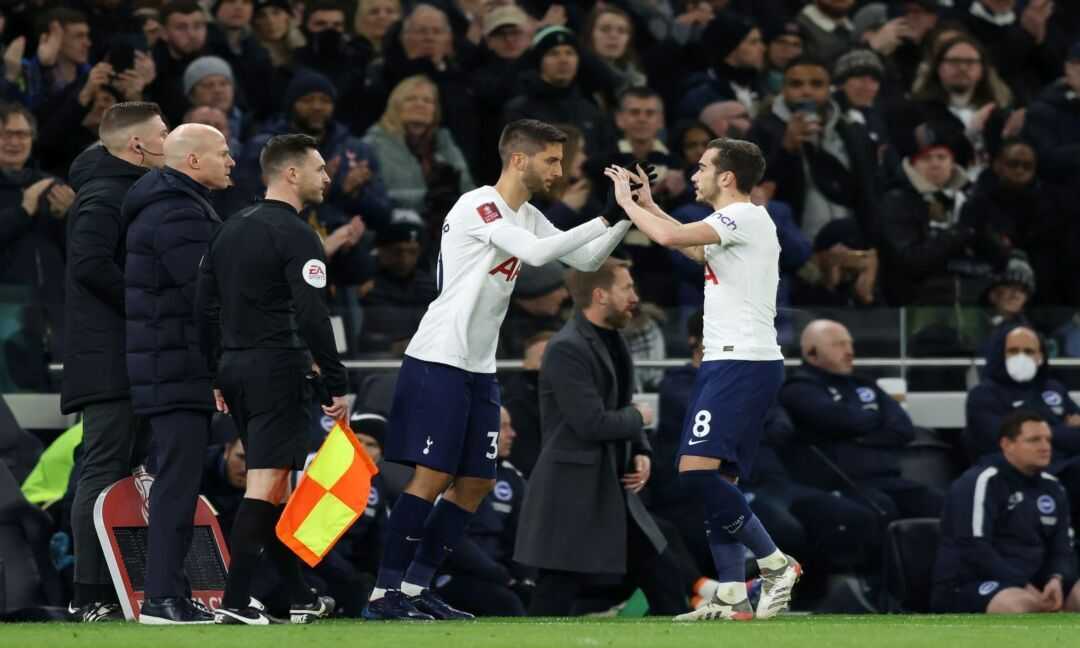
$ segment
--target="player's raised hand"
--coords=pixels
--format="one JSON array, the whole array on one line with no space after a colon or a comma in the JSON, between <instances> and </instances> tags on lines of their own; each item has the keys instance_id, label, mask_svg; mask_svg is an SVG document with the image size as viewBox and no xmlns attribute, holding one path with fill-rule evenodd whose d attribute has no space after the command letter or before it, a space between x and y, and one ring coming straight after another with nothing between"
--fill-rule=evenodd
<instances>
[{"instance_id":1,"label":"player's raised hand","mask_svg":"<svg viewBox=\"0 0 1080 648\"><path fill-rule=\"evenodd\" d=\"M632 175L634 181L631 188L635 201L644 208L648 209L656 204L652 195L651 184L655 182L657 178L655 167L648 165L644 169L640 164L636 166L636 173Z\"/></svg>"},{"instance_id":2,"label":"player's raised hand","mask_svg":"<svg viewBox=\"0 0 1080 648\"><path fill-rule=\"evenodd\" d=\"M625 209L634 204L632 191L630 187L630 178L631 174L625 169L621 167L613 165L604 170L604 174L612 180L615 198L616 202Z\"/></svg>"}]
</instances>

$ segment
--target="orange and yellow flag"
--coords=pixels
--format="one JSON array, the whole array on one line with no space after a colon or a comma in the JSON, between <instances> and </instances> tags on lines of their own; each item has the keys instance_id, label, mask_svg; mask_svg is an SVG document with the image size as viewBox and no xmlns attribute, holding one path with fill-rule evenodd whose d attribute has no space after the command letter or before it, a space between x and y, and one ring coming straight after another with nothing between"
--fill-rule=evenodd
<instances>
[{"instance_id":1,"label":"orange and yellow flag","mask_svg":"<svg viewBox=\"0 0 1080 648\"><path fill-rule=\"evenodd\" d=\"M316 566L340 538L364 512L368 499L372 478L379 470L364 450L346 422L339 420L329 433L315 457L304 472L300 481L290 498L276 526L277 537L311 567Z\"/></svg>"}]
</instances>

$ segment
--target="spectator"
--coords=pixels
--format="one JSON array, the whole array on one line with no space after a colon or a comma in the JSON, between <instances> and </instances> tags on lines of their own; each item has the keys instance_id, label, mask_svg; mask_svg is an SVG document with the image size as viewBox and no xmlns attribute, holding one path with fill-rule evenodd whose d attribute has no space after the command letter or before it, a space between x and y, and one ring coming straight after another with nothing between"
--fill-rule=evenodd
<instances>
[{"instance_id":1,"label":"spectator","mask_svg":"<svg viewBox=\"0 0 1080 648\"><path fill-rule=\"evenodd\" d=\"M21 83L25 88L24 93L19 99L32 110L37 112L90 72L91 31L86 13L66 7L58 7L47 11L41 23L42 28L37 35L37 54L23 64Z\"/></svg>"},{"instance_id":2,"label":"spectator","mask_svg":"<svg viewBox=\"0 0 1080 648\"><path fill-rule=\"evenodd\" d=\"M942 519L942 536L935 563L931 607L934 612L959 613L1018 613L1080 611L1080 591L1074 586L1077 571L1070 524L1069 499L1057 480L1043 471L1050 465L1052 430L1037 412L1017 411L998 427L998 444L1003 453L989 464L972 467L951 486Z\"/></svg>"},{"instance_id":3,"label":"spectator","mask_svg":"<svg viewBox=\"0 0 1080 648\"><path fill-rule=\"evenodd\" d=\"M570 295L565 283L566 269L558 260L538 267L524 266L516 281L510 306L500 331L499 339L502 357L515 358L521 357L525 350L525 342L544 330L559 330L566 320L562 315L563 306Z\"/></svg>"},{"instance_id":4,"label":"spectator","mask_svg":"<svg viewBox=\"0 0 1080 648\"><path fill-rule=\"evenodd\" d=\"M392 25L401 19L402 9L400 0L357 0L357 6L353 20L353 36L355 44L361 49L368 49L370 58L374 59L380 56L383 50L384 38Z\"/></svg>"},{"instance_id":5,"label":"spectator","mask_svg":"<svg viewBox=\"0 0 1080 648\"><path fill-rule=\"evenodd\" d=\"M82 412L82 468L75 491L71 514L76 558L74 605L83 612L82 620L89 620L105 606L115 615L120 610L94 525L93 508L101 491L130 474L137 433L146 426L134 415L125 359L124 249L128 222L121 215L121 204L129 188L150 169L164 164L163 147L168 132L156 105L147 103L121 103L107 110L99 130L102 144L86 151L71 164L71 179L78 192L70 214L68 230L65 317L64 369L60 407L64 413Z\"/></svg>"},{"instance_id":6,"label":"spectator","mask_svg":"<svg viewBox=\"0 0 1080 648\"><path fill-rule=\"evenodd\" d=\"M208 50L221 59L240 74L239 88L234 87L233 94L241 97L240 102L251 112L266 117L275 112L277 95L273 94L273 85L265 82L273 74L273 63L269 52L261 45L252 28L255 0L216 0L213 4L213 14L216 20L208 24ZM245 132L234 125L234 131L239 135ZM185 72L184 85L187 92L187 80Z\"/></svg>"},{"instance_id":7,"label":"spectator","mask_svg":"<svg viewBox=\"0 0 1080 648\"><path fill-rule=\"evenodd\" d=\"M1031 139L1039 154L1039 171L1041 176L1049 180L1065 183L1071 182L1080 176L1080 41L1076 41L1070 49L1064 65L1064 77L1047 87L1029 109L1025 122L1025 135Z\"/></svg>"},{"instance_id":8,"label":"spectator","mask_svg":"<svg viewBox=\"0 0 1080 648\"><path fill-rule=\"evenodd\" d=\"M993 273L1004 265L1000 259L986 259L974 254L975 232L970 222L961 218L968 181L956 164L956 151L964 146L964 138L958 133L949 133L949 126L924 124L916 128L912 143L903 147L908 149L902 163L903 174L884 195L881 204L882 232L881 242L882 260L885 267L883 286L888 303L896 306L916 304L931 305L974 305L986 289Z\"/></svg>"},{"instance_id":9,"label":"spectator","mask_svg":"<svg viewBox=\"0 0 1080 648\"><path fill-rule=\"evenodd\" d=\"M300 68L306 68L330 79L337 89L338 94L353 100L362 96L365 70L370 62L371 54L365 47L356 45L346 34L346 12L343 6L331 0L319 0L306 7L302 31L307 43L293 52L293 63Z\"/></svg>"},{"instance_id":10,"label":"spectator","mask_svg":"<svg viewBox=\"0 0 1080 648\"><path fill-rule=\"evenodd\" d=\"M242 156L243 147L239 140L233 135L227 115L219 108L207 105L191 108L185 113L183 123L197 123L212 126L218 130L226 137L231 153L236 160Z\"/></svg>"},{"instance_id":11,"label":"spectator","mask_svg":"<svg viewBox=\"0 0 1080 648\"><path fill-rule=\"evenodd\" d=\"M988 347L983 380L968 393L966 405L967 426L964 435L969 457L976 462L985 462L997 453L996 434L1006 416L1019 408L1037 412L1054 430L1055 470L1067 460L1080 454L1080 407L1072 400L1065 385L1049 376L1042 339L1034 330L1026 326L1014 326L998 332Z\"/></svg>"},{"instance_id":12,"label":"spectator","mask_svg":"<svg viewBox=\"0 0 1080 648\"><path fill-rule=\"evenodd\" d=\"M964 209L965 219L973 223L983 245L995 250L1000 255L1007 255L1015 250L1023 250L1034 272L1034 281L1030 282L1028 297L1034 297L1034 304L1040 306L1080 305L1080 288L1075 280L1080 268L1071 252L1072 244L1069 235L1073 228L1073 216L1076 212L1072 194L1060 187L1037 179L1039 159L1032 145L1021 139L1009 139L1004 142L994 156L990 167L982 172Z\"/></svg>"},{"instance_id":13,"label":"spectator","mask_svg":"<svg viewBox=\"0 0 1080 648\"><path fill-rule=\"evenodd\" d=\"M1004 130L1013 96L1007 85L1002 82L995 69L988 61L981 44L969 36L962 35L942 41L930 52L929 65L921 69L912 89L911 98L916 102L915 109L923 120L941 123L966 134L976 158L965 155L958 161L965 167L974 162L979 162L986 149L987 140L992 140ZM911 112L911 107L905 107L904 111Z\"/></svg>"},{"instance_id":14,"label":"spectator","mask_svg":"<svg viewBox=\"0 0 1080 648\"><path fill-rule=\"evenodd\" d=\"M183 76L189 64L197 58L206 53L208 20L205 11L195 0L174 0L162 6L161 15L163 33L162 40L153 48L153 56L156 69L156 78L148 88L148 96L159 104L168 123L179 123L188 104L183 85Z\"/></svg>"},{"instance_id":15,"label":"spectator","mask_svg":"<svg viewBox=\"0 0 1080 648\"><path fill-rule=\"evenodd\" d=\"M880 57L884 65L884 75L882 81L882 95L891 103L901 100L914 83L916 72L923 58L923 48L927 36L938 24L938 0L907 0L899 6L876 2L865 5L854 16L856 46L870 48Z\"/></svg>"},{"instance_id":16,"label":"spectator","mask_svg":"<svg viewBox=\"0 0 1080 648\"><path fill-rule=\"evenodd\" d=\"M630 88L621 94L615 117L615 123L622 137L617 143L618 153L611 162L632 170L638 165L653 166L658 180L652 192L660 204L667 205L674 199L682 196L688 187L678 163L678 158L671 153L660 137L665 121L664 104L659 94L647 88Z\"/></svg>"},{"instance_id":17,"label":"spectator","mask_svg":"<svg viewBox=\"0 0 1080 648\"><path fill-rule=\"evenodd\" d=\"M526 481L509 459L517 435L507 408L500 409L500 425L497 450L499 460L494 488L484 499L469 522L465 536L445 563L442 584L437 586L440 595L453 606L475 610L478 616L514 617L526 615L526 608L535 585L536 571L513 560L514 544L518 529L522 503L525 497Z\"/></svg>"},{"instance_id":18,"label":"spectator","mask_svg":"<svg viewBox=\"0 0 1080 648\"><path fill-rule=\"evenodd\" d=\"M721 12L710 22L703 37L703 43L707 43L711 65L706 72L688 77L685 83L686 90L679 104L679 115L688 118L697 117L705 106L718 101L735 100L742 104L751 115L757 115L758 109L760 74L764 67L766 47L760 30L749 20L733 13Z\"/></svg>"},{"instance_id":19,"label":"spectator","mask_svg":"<svg viewBox=\"0 0 1080 648\"><path fill-rule=\"evenodd\" d=\"M761 146L767 161L765 183L775 185L773 198L788 203L794 209L796 220L806 236L812 240L828 222L843 218L854 218L859 222L864 238L874 241L877 230L876 203L879 199L877 153L865 128L846 119L837 104L829 98L830 75L824 64L802 57L791 62L785 71L783 93L773 102L771 111L759 116L749 137Z\"/></svg>"},{"instance_id":20,"label":"spectator","mask_svg":"<svg viewBox=\"0 0 1080 648\"><path fill-rule=\"evenodd\" d=\"M597 106L584 97L579 84L579 65L581 60L574 33L564 27L548 26L536 33L530 51L522 61L522 93L506 103L503 119L504 123L527 117L553 123L568 123L580 129L585 136L585 150L590 156L599 158L614 148L614 138L607 118Z\"/></svg>"},{"instance_id":21,"label":"spectator","mask_svg":"<svg viewBox=\"0 0 1080 648\"><path fill-rule=\"evenodd\" d=\"M225 538L230 537L234 519L244 496L247 475L246 456L242 440L235 436L221 445L213 445L207 448L203 468L200 493L208 499L217 515L218 523Z\"/></svg>"},{"instance_id":22,"label":"spectator","mask_svg":"<svg viewBox=\"0 0 1080 648\"><path fill-rule=\"evenodd\" d=\"M841 323L825 320L814 320L803 331L800 344L804 366L789 376L780 394L780 401L790 414L798 432L810 443L818 444L829 457L885 514L886 521L904 517L937 517L942 507L942 495L930 487L902 478L899 465L899 453L916 435L910 418L897 401L880 389L874 381L854 374L854 347L850 333ZM845 487L837 476L815 472L812 483L827 490Z\"/></svg>"},{"instance_id":23,"label":"spectator","mask_svg":"<svg viewBox=\"0 0 1080 648\"><path fill-rule=\"evenodd\" d=\"M627 574L646 594L652 614L667 615L686 611L683 588L663 535L637 495L649 479L651 450L642 427L652 422L652 412L647 406L631 403L633 365L629 352L618 331L627 325L638 298L626 263L609 258L597 272L573 274L569 282L578 312L550 342L541 369L540 387L545 446L530 478L530 490L522 507L515 557L518 562L541 569L529 609L532 616L565 616L573 612L575 600L589 574Z\"/></svg>"},{"instance_id":24,"label":"spectator","mask_svg":"<svg viewBox=\"0 0 1080 648\"><path fill-rule=\"evenodd\" d=\"M476 71L471 74L472 84L475 91L478 119L483 123L499 123L506 100L517 93L517 68L519 60L529 50L533 29L532 21L522 9L514 5L502 5L492 9L483 16L483 40ZM496 156L485 156L474 161L475 177L481 182L491 182L499 176L500 163ZM498 131L494 128L481 130L478 151L497 150Z\"/></svg>"},{"instance_id":25,"label":"spectator","mask_svg":"<svg viewBox=\"0 0 1080 648\"><path fill-rule=\"evenodd\" d=\"M258 153L271 136L291 132L299 132L313 136L319 144L319 152L326 161L332 184L325 203L319 208L320 222L329 227L348 220L345 216L360 215L370 227L377 230L389 221L391 206L381 175L380 165L370 146L351 134L344 124L334 119L338 98L337 90L325 76L309 71L297 75L289 85L284 97L285 113L268 124L262 132L246 145L241 163L242 180L253 194L262 195L263 185L258 165ZM337 209L336 217L328 216L327 206Z\"/></svg>"},{"instance_id":26,"label":"spectator","mask_svg":"<svg viewBox=\"0 0 1080 648\"><path fill-rule=\"evenodd\" d=\"M205 56L194 60L186 69L183 76L183 89L191 107L195 108L205 106L215 107L227 115L229 135L240 141L245 140L251 119L236 105L236 86L232 68L225 60L215 56Z\"/></svg>"},{"instance_id":27,"label":"spectator","mask_svg":"<svg viewBox=\"0 0 1080 648\"><path fill-rule=\"evenodd\" d=\"M400 220L383 227L377 234L375 240L375 275L362 289L363 295L361 301L364 313L361 347L366 350L390 350L392 346L400 346L401 353L417 327L428 305L438 294L435 277L428 271L417 266L424 249L425 225L415 220Z\"/></svg>"},{"instance_id":28,"label":"spectator","mask_svg":"<svg viewBox=\"0 0 1080 648\"><path fill-rule=\"evenodd\" d=\"M81 151L98 141L98 129L105 111L111 106L125 99L136 101L142 97L142 80L130 70L122 79L110 84L111 68L106 62L93 67L78 89L74 83L62 96L55 99L43 120L38 144L38 151L42 166L46 170L59 176L66 176L70 164ZM123 93L117 86L125 88L127 93Z\"/></svg>"},{"instance_id":29,"label":"spectator","mask_svg":"<svg viewBox=\"0 0 1080 648\"><path fill-rule=\"evenodd\" d=\"M992 62L1017 97L1023 102L1030 100L1041 86L1055 78L1068 45L1052 17L1054 3L1041 0L1030 1L1019 13L1016 0L972 0L966 12L958 11L960 19L971 34L986 47L990 55L988 62Z\"/></svg>"},{"instance_id":30,"label":"spectator","mask_svg":"<svg viewBox=\"0 0 1080 648\"><path fill-rule=\"evenodd\" d=\"M873 142L879 149L887 143L887 127L884 116L877 101L884 77L885 68L877 54L870 50L856 49L844 54L836 60L833 70L834 84L838 89L834 97L845 118L851 122L862 124Z\"/></svg>"},{"instance_id":31,"label":"spectator","mask_svg":"<svg viewBox=\"0 0 1080 648\"><path fill-rule=\"evenodd\" d=\"M789 62L803 56L803 38L797 22L793 21L785 21L767 29L763 35L767 47L761 86L762 90L767 97L775 96L781 92L783 83L783 72Z\"/></svg>"},{"instance_id":32,"label":"spectator","mask_svg":"<svg viewBox=\"0 0 1080 648\"><path fill-rule=\"evenodd\" d=\"M615 5L596 6L587 17L582 34L582 50L595 56L606 65L608 70L615 78L614 91L619 95L630 88L647 86L647 79L640 67L634 45L635 31L633 22L627 12Z\"/></svg>"},{"instance_id":33,"label":"spectator","mask_svg":"<svg viewBox=\"0 0 1080 648\"><path fill-rule=\"evenodd\" d=\"M254 6L253 19L254 35L257 40L269 53L274 71L274 88L284 79L286 84L291 75L291 66L294 56L294 51L304 46L307 42L294 22L290 0L257 0Z\"/></svg>"},{"instance_id":34,"label":"spectator","mask_svg":"<svg viewBox=\"0 0 1080 648\"><path fill-rule=\"evenodd\" d=\"M796 19L803 33L805 54L830 64L854 45L854 25L850 19L850 15L855 5L855 0L812 0L798 15Z\"/></svg>"},{"instance_id":35,"label":"spectator","mask_svg":"<svg viewBox=\"0 0 1080 648\"><path fill-rule=\"evenodd\" d=\"M389 197L401 208L413 210L428 224L433 241L437 242L444 216L460 194L473 189L474 185L466 160L450 131L443 127L438 87L425 77L416 75L401 81L391 93L383 117L365 134L364 141L373 151L381 169Z\"/></svg>"},{"instance_id":36,"label":"spectator","mask_svg":"<svg viewBox=\"0 0 1080 648\"><path fill-rule=\"evenodd\" d=\"M549 340L554 336L555 331L541 331L525 341L521 371L514 371L501 378L503 406L513 418L516 439L510 455L510 461L526 478L530 476L541 451L541 436L539 382L541 363Z\"/></svg>"},{"instance_id":37,"label":"spectator","mask_svg":"<svg viewBox=\"0 0 1080 648\"><path fill-rule=\"evenodd\" d=\"M29 158L38 134L36 121L28 109L18 104L1 104L0 110L0 206L0 284L17 284L28 288L44 303L59 307L63 298L63 280L66 212L74 201L75 192L63 182L43 174Z\"/></svg>"},{"instance_id":38,"label":"spectator","mask_svg":"<svg viewBox=\"0 0 1080 648\"><path fill-rule=\"evenodd\" d=\"M147 417L155 434L151 462L156 477L149 504L152 523L148 535L148 552L158 558L147 565L146 598L140 617L141 623L179 624L212 622L212 615L190 602L183 566L192 540L192 523L198 495L200 470L209 440L210 413L214 411L210 371L196 341L194 314L195 287L199 264L219 218L207 201L211 190L228 187L233 164L224 135L205 125L182 125L169 134L164 147L165 168L145 174L128 192L121 213L129 225L126 239L125 296L127 365L134 413Z\"/></svg>"},{"instance_id":39,"label":"spectator","mask_svg":"<svg viewBox=\"0 0 1080 648\"><path fill-rule=\"evenodd\" d=\"M482 128L476 117L477 104L469 66L470 60L462 50L465 44L455 44L447 13L431 4L422 2L415 5L410 13L387 33L383 64L370 66L369 77L375 88L369 92L381 100L372 107L354 114L352 122L354 130L364 133L379 116L382 97L389 95L403 80L418 75L426 76L437 86L440 112L444 126L453 134L453 139L467 161L476 160L480 154L478 144Z\"/></svg>"}]
</instances>

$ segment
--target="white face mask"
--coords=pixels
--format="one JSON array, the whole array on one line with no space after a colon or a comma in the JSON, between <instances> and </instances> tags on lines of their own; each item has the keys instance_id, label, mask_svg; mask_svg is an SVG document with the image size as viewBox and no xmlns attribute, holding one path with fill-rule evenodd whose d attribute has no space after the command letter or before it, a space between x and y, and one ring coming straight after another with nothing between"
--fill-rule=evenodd
<instances>
[{"instance_id":1,"label":"white face mask","mask_svg":"<svg viewBox=\"0 0 1080 648\"><path fill-rule=\"evenodd\" d=\"M1005 361L1006 370L1009 376L1014 380L1018 382L1027 382L1033 379L1037 373L1038 367L1035 361L1031 356L1024 354L1018 354L1008 357Z\"/></svg>"}]
</instances>

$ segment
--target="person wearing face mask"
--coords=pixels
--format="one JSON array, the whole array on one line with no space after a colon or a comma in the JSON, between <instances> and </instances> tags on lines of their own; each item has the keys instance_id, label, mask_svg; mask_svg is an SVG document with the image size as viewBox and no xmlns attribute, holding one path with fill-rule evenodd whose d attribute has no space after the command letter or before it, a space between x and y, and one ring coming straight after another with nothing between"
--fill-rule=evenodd
<instances>
[{"instance_id":1,"label":"person wearing face mask","mask_svg":"<svg viewBox=\"0 0 1080 648\"><path fill-rule=\"evenodd\" d=\"M356 91L363 85L363 74L371 59L371 52L365 48L356 47L346 32L346 13L340 4L327 0L318 0L307 7L302 28L307 44L294 52L294 65L323 74L332 80L340 95L347 95Z\"/></svg>"},{"instance_id":2,"label":"person wearing face mask","mask_svg":"<svg viewBox=\"0 0 1080 648\"><path fill-rule=\"evenodd\" d=\"M1051 471L1055 472L1075 456L1080 456L1080 407L1071 398L1065 385L1050 376L1045 357L1043 340L1034 330L1026 326L1016 326L1000 332L989 347L982 381L969 392L966 403L967 426L963 435L969 455L973 461L983 461L997 454L996 432L1005 416L1016 409L1023 408L1035 411L1045 418L1053 429L1054 461Z\"/></svg>"}]
</instances>

